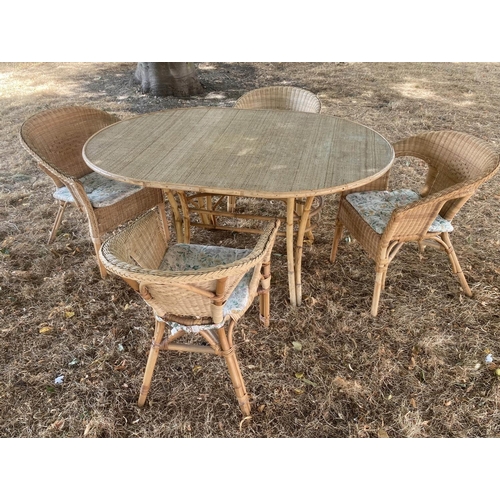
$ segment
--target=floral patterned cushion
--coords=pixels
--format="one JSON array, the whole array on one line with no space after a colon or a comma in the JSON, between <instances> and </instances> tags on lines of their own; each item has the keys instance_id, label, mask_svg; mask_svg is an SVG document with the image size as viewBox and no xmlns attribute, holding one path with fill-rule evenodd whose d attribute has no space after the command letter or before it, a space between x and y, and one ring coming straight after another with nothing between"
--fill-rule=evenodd
<instances>
[{"instance_id":1,"label":"floral patterned cushion","mask_svg":"<svg viewBox=\"0 0 500 500\"><path fill-rule=\"evenodd\" d=\"M409 189L402 189L393 191L371 191L352 193L345 197L349 202L361 216L378 234L382 234L388 223L394 209L404 206L421 198L419 194ZM430 232L449 232L453 231L453 227L449 221L438 215L428 230Z\"/></svg>"},{"instance_id":2,"label":"floral patterned cushion","mask_svg":"<svg viewBox=\"0 0 500 500\"><path fill-rule=\"evenodd\" d=\"M142 189L142 187L109 179L101 175L96 172L92 172L79 179L82 183L84 188L93 207L97 208L109 206ZM56 189L53 195L55 199L65 202L74 202L73 196L66 186Z\"/></svg>"},{"instance_id":3,"label":"floral patterned cushion","mask_svg":"<svg viewBox=\"0 0 500 500\"><path fill-rule=\"evenodd\" d=\"M243 258L250 254L252 250L246 249L236 249L225 247L212 246L189 244L177 244L172 246L168 249L160 266L160 270L181 271L203 269L231 263L235 261ZM247 305L249 298L249 285L253 275L253 270L249 270L235 288L225 304L223 310L224 318L242 310ZM180 330L196 333L202 330L219 328L224 325L224 321L218 325L188 326L184 326L174 322L168 322L172 335Z\"/></svg>"}]
</instances>

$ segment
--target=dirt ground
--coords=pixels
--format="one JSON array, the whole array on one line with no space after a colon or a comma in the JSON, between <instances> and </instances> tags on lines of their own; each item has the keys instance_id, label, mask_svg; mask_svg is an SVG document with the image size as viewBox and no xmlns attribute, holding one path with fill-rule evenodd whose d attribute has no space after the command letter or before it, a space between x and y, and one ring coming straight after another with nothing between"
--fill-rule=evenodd
<instances>
[{"instance_id":1,"label":"dirt ground","mask_svg":"<svg viewBox=\"0 0 500 500\"><path fill-rule=\"evenodd\" d=\"M445 254L429 248L421 256L416 246L407 245L390 266L378 318L369 315L375 267L356 242L343 239L335 265L328 262L338 199L328 196L313 246L306 248L303 263L303 304L299 309L289 306L284 239L278 240L273 255L272 321L269 329L259 327L255 305L236 327L237 351L252 404L252 419L243 422L222 359L185 353L160 353L147 403L142 410L136 404L154 323L149 307L118 278L100 279L84 216L73 208L67 210L56 241L50 247L46 241L56 213L52 184L20 146L18 132L23 121L38 111L70 104L94 106L123 118L167 108L197 106L231 106L245 91L268 85L294 85L315 92L322 101L322 113L343 117L371 127L391 141L429 130L453 129L469 133L500 145L500 63L197 63L199 75L207 94L191 99L157 98L141 94L131 79L136 63L1 63L0 68L0 437L59 437L332 438L500 437L500 379L493 368L500 363L500 176L485 184L455 218L452 239L474 296L468 299L460 290ZM392 185L420 184L422 173L419 165L394 165ZM233 235L198 231L193 238L220 244Z\"/></svg>"}]
</instances>

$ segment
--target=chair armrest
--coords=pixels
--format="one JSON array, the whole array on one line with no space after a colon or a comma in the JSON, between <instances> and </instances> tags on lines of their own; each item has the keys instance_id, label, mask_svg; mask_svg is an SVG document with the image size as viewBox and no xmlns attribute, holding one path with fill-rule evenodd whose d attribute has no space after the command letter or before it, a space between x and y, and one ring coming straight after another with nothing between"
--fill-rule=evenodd
<instances>
[{"instance_id":1,"label":"chair armrest","mask_svg":"<svg viewBox=\"0 0 500 500\"><path fill-rule=\"evenodd\" d=\"M427 234L429 228L440 212L443 206L449 201L459 199L465 199L464 203L475 191L476 183L472 184L466 181L429 196L420 199L409 204L394 210L384 232L384 238L394 239L407 236L416 235L423 237Z\"/></svg>"}]
</instances>

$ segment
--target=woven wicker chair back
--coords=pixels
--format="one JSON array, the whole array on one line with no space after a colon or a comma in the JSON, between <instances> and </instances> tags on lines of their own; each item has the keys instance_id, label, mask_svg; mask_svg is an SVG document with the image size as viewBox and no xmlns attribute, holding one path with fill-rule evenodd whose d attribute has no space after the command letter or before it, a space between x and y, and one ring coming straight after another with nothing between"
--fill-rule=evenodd
<instances>
[{"instance_id":1,"label":"woven wicker chair back","mask_svg":"<svg viewBox=\"0 0 500 500\"><path fill-rule=\"evenodd\" d=\"M68 176L79 178L93 171L83 161L82 149L88 138L101 129L118 121L118 118L100 110L86 107L73 106L54 109L41 112L28 119L22 126L20 132L21 140L28 151L37 159L43 160L56 171Z\"/></svg>"},{"instance_id":2,"label":"woven wicker chair back","mask_svg":"<svg viewBox=\"0 0 500 500\"><path fill-rule=\"evenodd\" d=\"M321 109L321 102L317 96L311 92L300 88L288 86L271 86L253 90L246 93L237 100L234 107L237 109L279 109L315 113L319 113Z\"/></svg>"},{"instance_id":3,"label":"woven wicker chair back","mask_svg":"<svg viewBox=\"0 0 500 500\"><path fill-rule=\"evenodd\" d=\"M245 257L226 265L189 271L164 271L159 269L168 247L168 242L161 228L161 220L156 211L152 211L139 219L131 225L108 239L101 249L102 259L108 271L124 278L139 283L139 290L144 299L161 318L167 315L189 318L211 318L215 294L218 280L226 279L220 300L225 302L246 273L253 269L253 275L250 283L249 298L254 299L259 282L261 264L270 258L270 254L276 235L279 222L269 223L251 253Z\"/></svg>"},{"instance_id":4,"label":"woven wicker chair back","mask_svg":"<svg viewBox=\"0 0 500 500\"><path fill-rule=\"evenodd\" d=\"M455 186L460 187L459 192L466 194L446 203L440 212L441 216L450 220L470 197L478 186L490 178L497 171L499 164L499 156L496 150L488 143L480 139L465 133L453 131L435 131L407 138L393 144L396 157L413 156L425 161L428 166L428 171L424 189L421 193L424 197L437 193ZM472 189L466 189L468 185Z\"/></svg>"}]
</instances>

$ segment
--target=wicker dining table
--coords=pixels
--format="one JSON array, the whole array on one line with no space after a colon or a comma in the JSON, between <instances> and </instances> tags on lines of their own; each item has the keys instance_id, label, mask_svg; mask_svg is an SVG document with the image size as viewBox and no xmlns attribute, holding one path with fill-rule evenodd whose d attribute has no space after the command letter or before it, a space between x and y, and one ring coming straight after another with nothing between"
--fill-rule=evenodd
<instances>
[{"instance_id":1,"label":"wicker dining table","mask_svg":"<svg viewBox=\"0 0 500 500\"><path fill-rule=\"evenodd\" d=\"M313 200L317 196L327 195L358 187L370 182L385 174L394 160L394 150L385 138L368 127L330 115L280 110L253 110L213 107L170 109L126 119L105 128L92 136L83 147L83 157L89 167L108 178L139 185L183 192L191 191L210 194L221 194L257 198L286 200L286 231L287 259L290 301L293 306L301 304L302 290L301 264L303 243L307 220ZM293 226L295 201L304 197L305 203L296 235Z\"/></svg>"}]
</instances>

